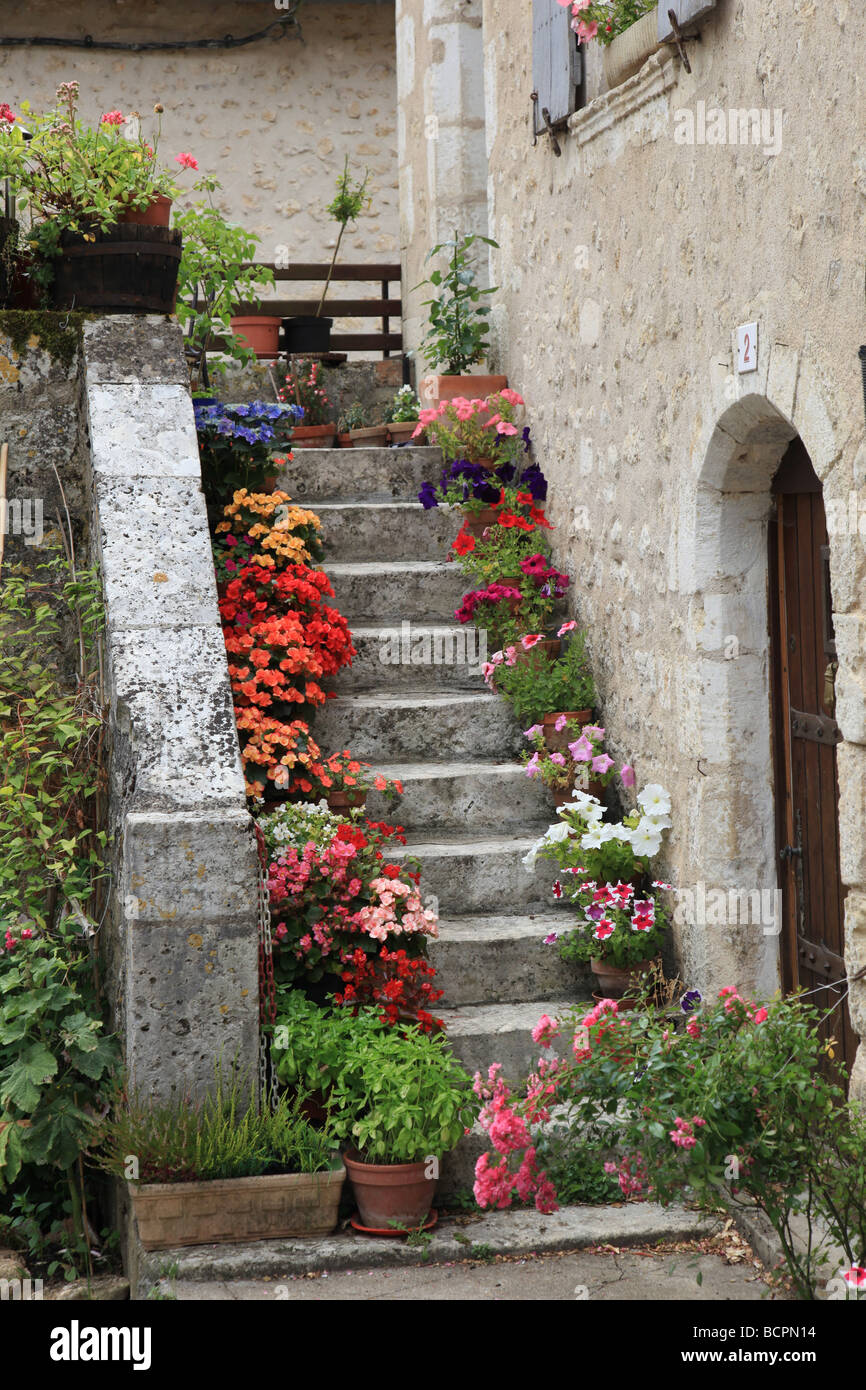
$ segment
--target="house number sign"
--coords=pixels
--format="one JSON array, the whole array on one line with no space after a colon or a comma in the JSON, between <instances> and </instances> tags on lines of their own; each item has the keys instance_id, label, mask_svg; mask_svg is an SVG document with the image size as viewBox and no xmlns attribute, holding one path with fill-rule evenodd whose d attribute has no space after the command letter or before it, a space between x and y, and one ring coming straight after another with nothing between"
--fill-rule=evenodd
<instances>
[{"instance_id":1,"label":"house number sign","mask_svg":"<svg viewBox=\"0 0 866 1390\"><path fill-rule=\"evenodd\" d=\"M739 326L737 330L737 372L743 374L756 371L758 366L758 323L750 323Z\"/></svg>"}]
</instances>

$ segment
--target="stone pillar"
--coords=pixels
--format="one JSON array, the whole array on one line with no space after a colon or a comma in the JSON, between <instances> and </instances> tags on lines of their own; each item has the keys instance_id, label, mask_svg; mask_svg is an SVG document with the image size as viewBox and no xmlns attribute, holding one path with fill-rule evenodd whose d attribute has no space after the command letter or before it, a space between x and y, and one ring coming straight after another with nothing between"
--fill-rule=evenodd
<instances>
[{"instance_id":1,"label":"stone pillar","mask_svg":"<svg viewBox=\"0 0 866 1390\"><path fill-rule=\"evenodd\" d=\"M429 272L424 259L433 245L457 232L487 233L487 157L486 153L481 0L396 0L397 36L398 141L400 189L400 237L403 271L403 327L405 351L416 351L424 331L426 311L421 306L426 293L413 289ZM487 278L487 255L480 257L479 275Z\"/></svg>"},{"instance_id":2,"label":"stone pillar","mask_svg":"<svg viewBox=\"0 0 866 1390\"><path fill-rule=\"evenodd\" d=\"M254 1069L258 1042L258 1005L255 848L245 799L224 644L221 631L188 377L178 323L158 317L110 317L84 324L84 393L90 434L94 545L101 567L107 619L106 656L111 742L110 811L113 874L110 919L105 926L109 987L132 1086L163 1097L179 1090L200 1094L211 1083L217 1057Z\"/></svg>"}]
</instances>

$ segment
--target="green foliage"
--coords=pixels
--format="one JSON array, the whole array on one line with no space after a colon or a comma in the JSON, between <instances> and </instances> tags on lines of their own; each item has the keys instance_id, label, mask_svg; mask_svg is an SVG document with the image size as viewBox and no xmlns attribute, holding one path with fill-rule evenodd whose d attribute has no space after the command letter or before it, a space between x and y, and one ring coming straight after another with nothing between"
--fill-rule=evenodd
<instances>
[{"instance_id":1,"label":"green foliage","mask_svg":"<svg viewBox=\"0 0 866 1390\"><path fill-rule=\"evenodd\" d=\"M355 401L342 415L338 424L341 433L356 429L361 429L370 426L370 412L361 402Z\"/></svg>"},{"instance_id":2,"label":"green foliage","mask_svg":"<svg viewBox=\"0 0 866 1390\"><path fill-rule=\"evenodd\" d=\"M203 178L195 184L196 191L204 191L208 196L184 211L175 213L174 224L183 234L183 244L178 283L177 315L187 339L187 351L194 364L193 386L208 385L208 368L204 351L212 335L224 338L222 351L234 360L245 363L255 360L255 355L231 329L231 318L240 304L250 302L258 304L260 291L274 283L273 271L250 264L260 240L256 235L228 222L214 205L212 194L222 186L214 178Z\"/></svg>"},{"instance_id":3,"label":"green foliage","mask_svg":"<svg viewBox=\"0 0 866 1390\"><path fill-rule=\"evenodd\" d=\"M444 251L448 253L447 269L443 272L437 269L416 289L429 284L436 293L422 304L429 309L429 329L423 341L423 353L430 367L445 366L449 374L461 374L470 366L484 358L487 346L489 305L482 303L484 297L495 292L495 287L480 289L475 282L475 272L471 264L470 251L476 241L498 249L498 244L489 238L472 234L455 233L454 239L434 246L427 256L427 262Z\"/></svg>"},{"instance_id":4,"label":"green foliage","mask_svg":"<svg viewBox=\"0 0 866 1390\"><path fill-rule=\"evenodd\" d=\"M281 1173L314 1173L334 1168L334 1137L309 1125L301 1112L303 1096L281 1096L273 1108L266 1100L259 1109L255 1085L247 1088L234 1071L226 1081L219 1066L213 1091L198 1102L183 1094L163 1103L137 1095L117 1107L106 1127L106 1136L98 1158L100 1166L119 1178L129 1177L129 1157L137 1159L137 1180L143 1183L176 1183Z\"/></svg>"},{"instance_id":5,"label":"green foliage","mask_svg":"<svg viewBox=\"0 0 866 1390\"><path fill-rule=\"evenodd\" d=\"M273 1028L271 1055L279 1081L285 1086L326 1094L354 1051L363 1051L368 1039L388 1031L389 1025L381 1023L378 1010L363 1011L356 1018L351 1009L343 1007L320 1007L298 990L282 987L278 992L277 1020Z\"/></svg>"},{"instance_id":6,"label":"green foliage","mask_svg":"<svg viewBox=\"0 0 866 1390\"><path fill-rule=\"evenodd\" d=\"M363 180L355 180L350 173L347 155L344 161L344 170L337 180L335 197L327 209L328 214L337 222L340 228L321 296L316 309L316 317L321 315L339 252L343 236L349 223L356 220L371 200L366 191L369 180L369 171L365 171Z\"/></svg>"},{"instance_id":7,"label":"green foliage","mask_svg":"<svg viewBox=\"0 0 866 1390\"><path fill-rule=\"evenodd\" d=\"M360 1150L368 1162L409 1163L450 1151L479 1114L470 1076L452 1054L443 1034L426 1034L413 1026L383 1028L377 1007L360 1009L356 1017L349 1010L319 1011L328 1016L316 1023L310 1005L297 1005L289 1016L289 1047L273 1051L281 1081L317 1083L316 1089L327 1089L329 1132ZM317 1030L308 1038L307 1027Z\"/></svg>"},{"instance_id":8,"label":"green foliage","mask_svg":"<svg viewBox=\"0 0 866 1390\"><path fill-rule=\"evenodd\" d=\"M559 1156L549 1152L544 1143L539 1147L538 1158L540 1166L546 1170L556 1189L559 1202L563 1205L606 1205L621 1201L622 1195L615 1175L604 1171L604 1163L611 1152L600 1143L585 1142L571 1148Z\"/></svg>"},{"instance_id":9,"label":"green foliage","mask_svg":"<svg viewBox=\"0 0 866 1390\"><path fill-rule=\"evenodd\" d=\"M60 1276L68 1282L90 1273L90 1255L103 1262L115 1263L119 1238L117 1231L104 1229L99 1234L99 1248L93 1248L93 1232L90 1242L70 1228L73 1205L69 1198L62 1199L63 1188L43 1193L43 1185L36 1180L25 1184L5 1201L6 1210L0 1212L0 1244L21 1252L23 1261L32 1276L50 1279Z\"/></svg>"},{"instance_id":10,"label":"green foliage","mask_svg":"<svg viewBox=\"0 0 866 1390\"><path fill-rule=\"evenodd\" d=\"M599 43L606 46L643 16L656 8L658 0L592 0L580 13L580 20L585 24L597 23L598 27L596 37Z\"/></svg>"},{"instance_id":11,"label":"green foliage","mask_svg":"<svg viewBox=\"0 0 866 1390\"><path fill-rule=\"evenodd\" d=\"M494 686L512 705L519 721L523 726L540 722L546 714L594 707L596 697L589 659L585 650L585 634L576 629L565 642L565 649L557 659L551 661L541 652L533 649L528 652L526 660L510 666L503 662L496 667Z\"/></svg>"}]
</instances>

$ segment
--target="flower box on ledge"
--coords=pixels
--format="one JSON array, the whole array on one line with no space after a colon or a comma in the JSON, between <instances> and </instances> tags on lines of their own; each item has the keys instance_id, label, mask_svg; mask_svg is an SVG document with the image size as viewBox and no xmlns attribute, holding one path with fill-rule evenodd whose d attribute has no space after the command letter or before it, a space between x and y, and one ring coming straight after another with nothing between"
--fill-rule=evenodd
<instances>
[{"instance_id":1,"label":"flower box on ledge","mask_svg":"<svg viewBox=\"0 0 866 1390\"><path fill-rule=\"evenodd\" d=\"M658 39L658 7L656 6L617 36L603 48L603 69L608 88L612 89L635 75L647 60L663 46Z\"/></svg>"},{"instance_id":2,"label":"flower box on ledge","mask_svg":"<svg viewBox=\"0 0 866 1390\"><path fill-rule=\"evenodd\" d=\"M147 1251L203 1244L324 1235L336 1229L340 1197L346 1172L342 1159L336 1168L318 1173L269 1175L196 1182L148 1184L127 1183L143 1248Z\"/></svg>"}]
</instances>

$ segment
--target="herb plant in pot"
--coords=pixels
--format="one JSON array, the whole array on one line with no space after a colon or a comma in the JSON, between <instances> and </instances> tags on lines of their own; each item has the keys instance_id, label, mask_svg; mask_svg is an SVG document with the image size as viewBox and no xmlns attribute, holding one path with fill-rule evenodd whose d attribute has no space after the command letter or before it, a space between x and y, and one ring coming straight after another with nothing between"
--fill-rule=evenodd
<instances>
[{"instance_id":1,"label":"herb plant in pot","mask_svg":"<svg viewBox=\"0 0 866 1390\"><path fill-rule=\"evenodd\" d=\"M512 705L521 724L543 724L545 714L591 709L595 702L595 690L588 658L585 651L585 636L571 619L559 628L557 638L565 641L565 650L553 660L537 651L540 641L538 634L527 634L520 641L493 653L483 671L488 686L499 691ZM518 653L517 646L523 647L523 653Z\"/></svg>"},{"instance_id":2,"label":"herb plant in pot","mask_svg":"<svg viewBox=\"0 0 866 1390\"><path fill-rule=\"evenodd\" d=\"M588 793L576 790L571 801L559 808L559 820L538 840L523 861L531 872L538 856L555 860L564 871L553 892L575 904L578 920L574 930L558 938L559 951L564 960L588 962L605 996L623 998L635 987L636 977L646 972L658 959L670 919L660 897L670 886L655 879L649 887L651 860L660 852L663 831L670 827L670 799L664 788L652 783L637 796L638 808L617 822L606 822L600 801Z\"/></svg>"},{"instance_id":3,"label":"herb plant in pot","mask_svg":"<svg viewBox=\"0 0 866 1390\"><path fill-rule=\"evenodd\" d=\"M338 423L338 429L341 435L349 433L349 447L382 447L387 443L388 433L386 424L371 425L370 412L360 401L355 401Z\"/></svg>"},{"instance_id":4,"label":"herb plant in pot","mask_svg":"<svg viewBox=\"0 0 866 1390\"><path fill-rule=\"evenodd\" d=\"M312 353L320 354L329 352L333 319L322 314L344 233L349 223L356 220L370 200L367 194L369 174L366 170L363 180L353 180L346 157L342 174L338 177L336 196L327 209L329 215L338 223L339 231L321 296L314 314L290 316L283 320L284 347L287 354Z\"/></svg>"},{"instance_id":5,"label":"herb plant in pot","mask_svg":"<svg viewBox=\"0 0 866 1390\"><path fill-rule=\"evenodd\" d=\"M425 407L455 397L484 397L507 386L507 378L500 375L471 374L467 370L484 359L487 348L489 305L482 301L494 292L495 287L481 288L476 284L476 273L472 263L472 249L476 242L499 249L492 239L474 234L460 234L455 231L454 238L433 247L426 257L427 262L444 252L448 253L446 271L435 270L417 287L430 286L434 294L422 303L429 311L429 327L422 344L423 355L431 369L444 368L446 373L424 378L419 384L419 395Z\"/></svg>"},{"instance_id":6,"label":"herb plant in pot","mask_svg":"<svg viewBox=\"0 0 866 1390\"><path fill-rule=\"evenodd\" d=\"M420 1228L428 1221L438 1182L440 1160L474 1123L479 1109L470 1076L454 1056L443 1033L426 1033L415 1027L395 1027L374 1035L364 1036L335 1077L329 1093L331 1130L349 1145L344 1157L358 1206L360 1227L385 1234Z\"/></svg>"},{"instance_id":7,"label":"herb plant in pot","mask_svg":"<svg viewBox=\"0 0 866 1390\"><path fill-rule=\"evenodd\" d=\"M388 427L388 442L393 445L404 444L424 444L427 440L423 428L419 434L417 427L419 422L420 402L410 385L405 385L398 390L393 399L385 409L384 420Z\"/></svg>"}]
</instances>

